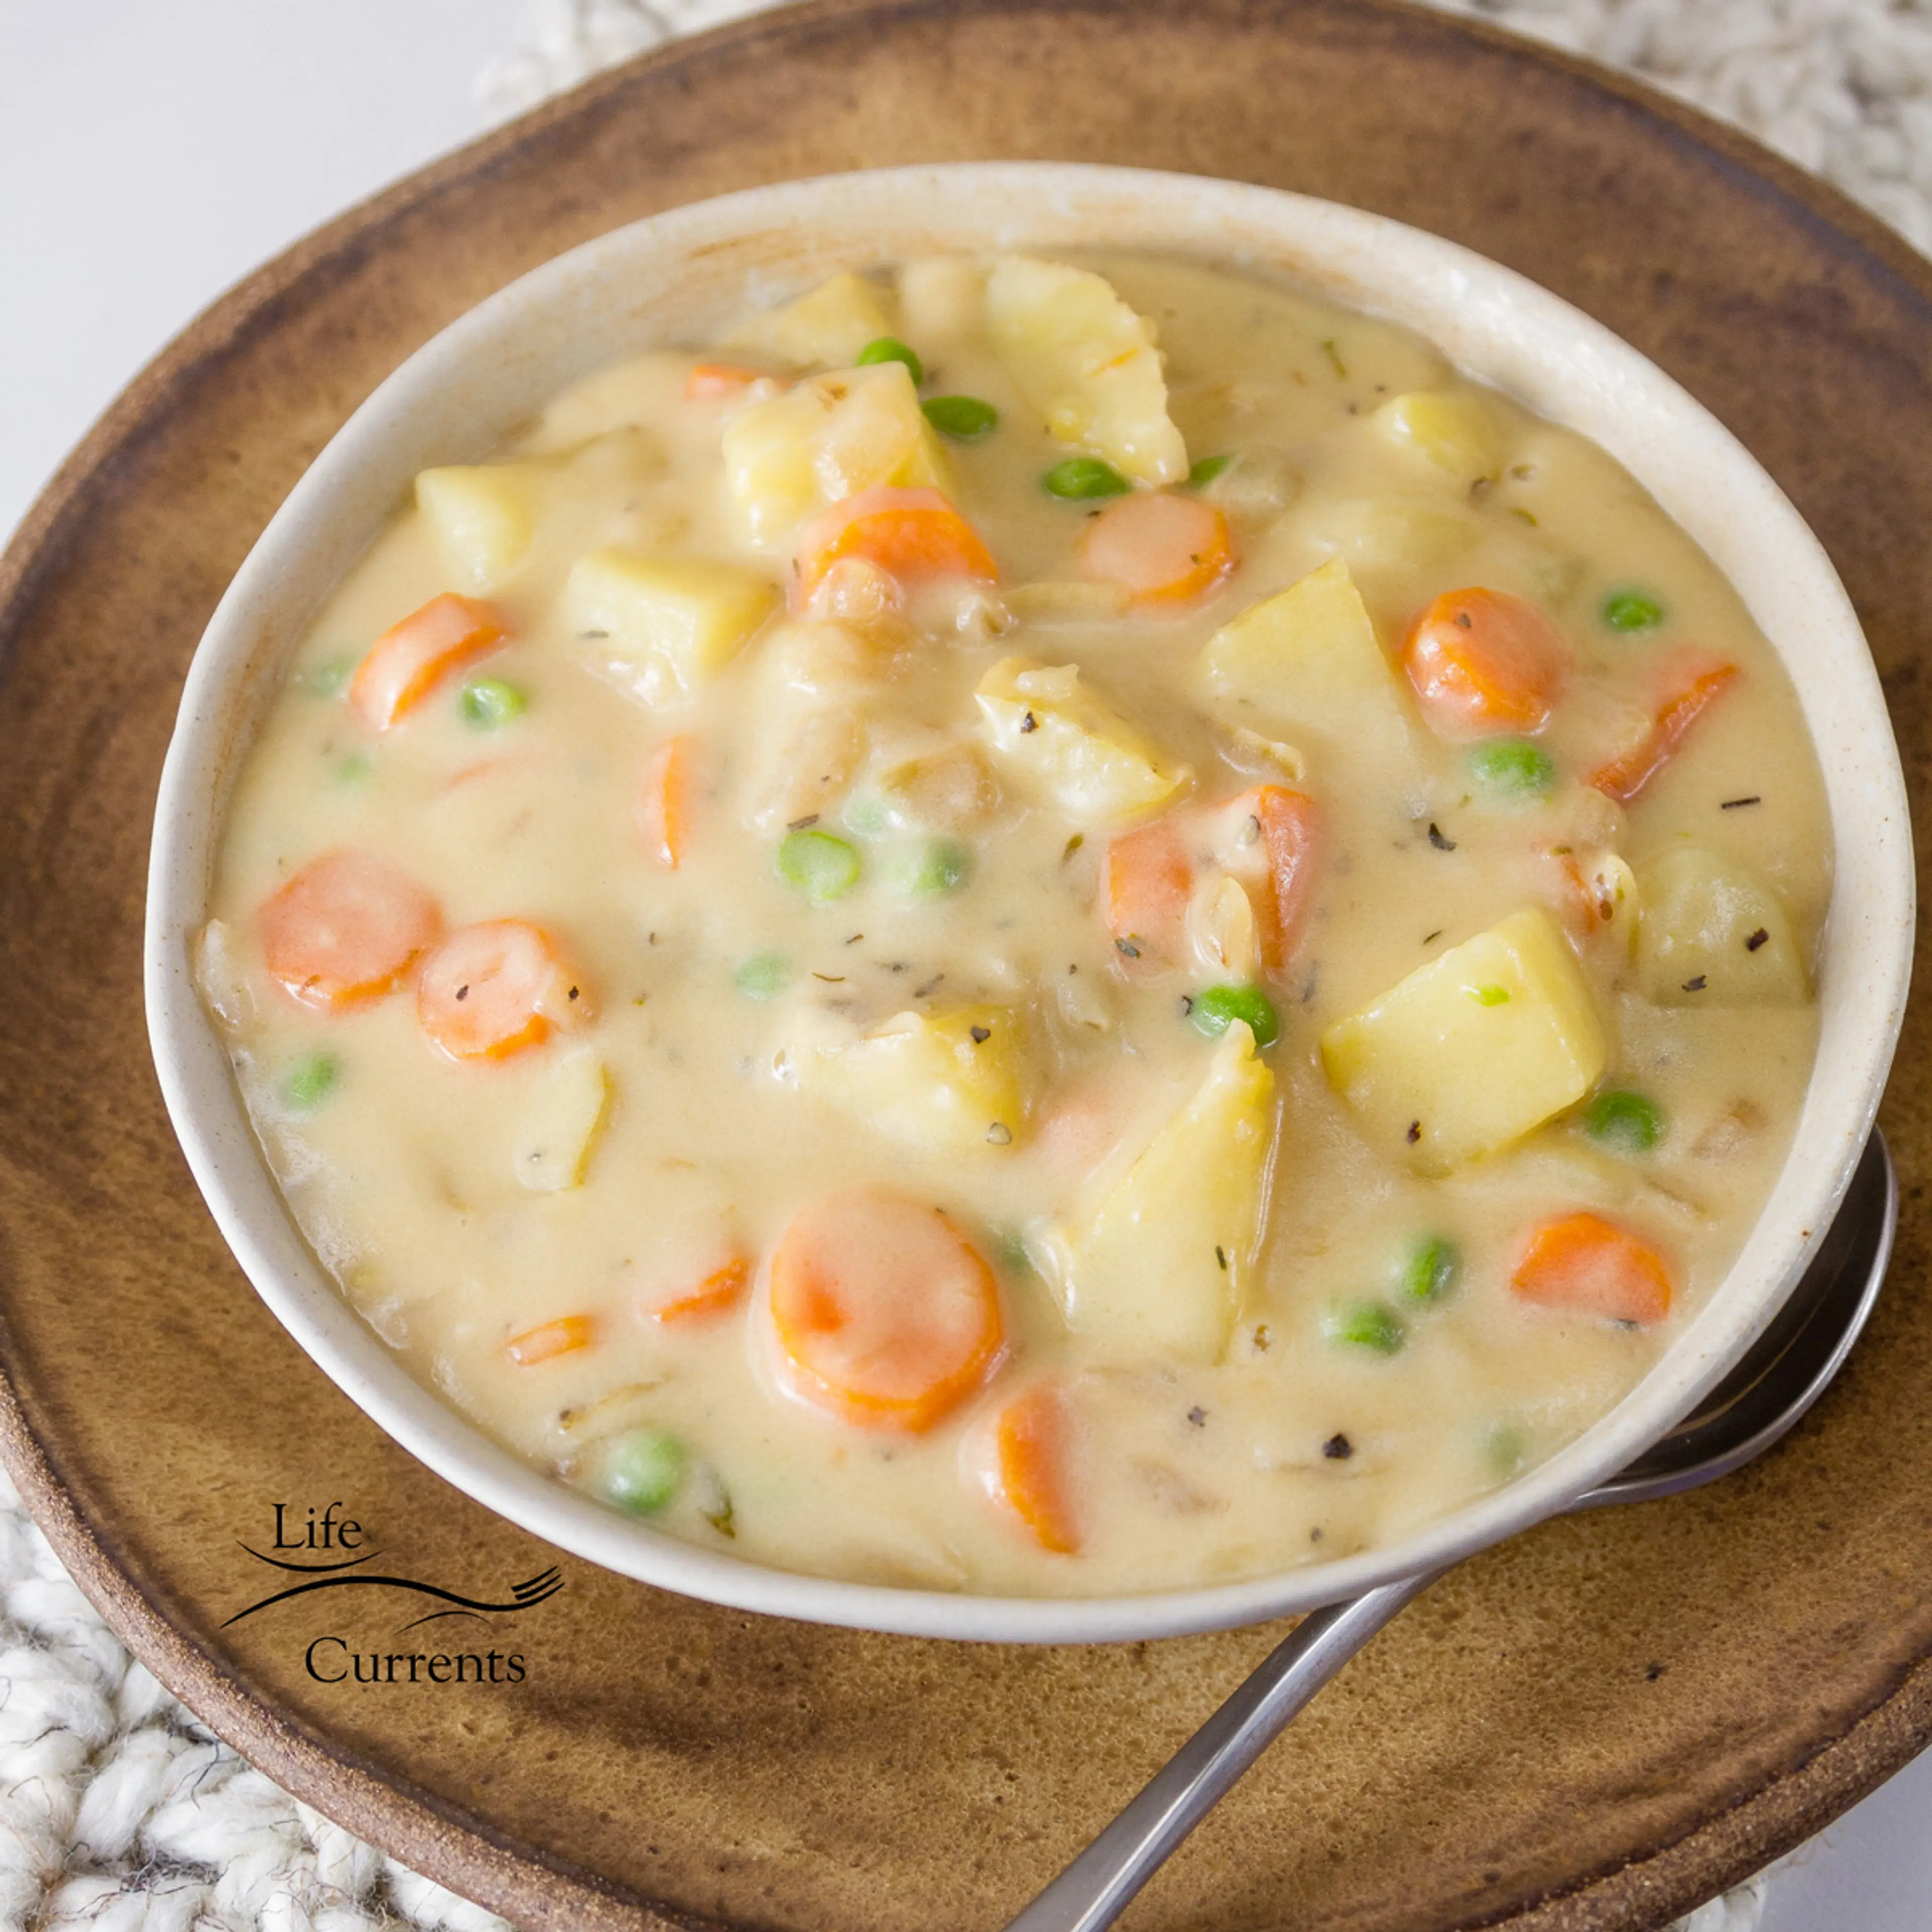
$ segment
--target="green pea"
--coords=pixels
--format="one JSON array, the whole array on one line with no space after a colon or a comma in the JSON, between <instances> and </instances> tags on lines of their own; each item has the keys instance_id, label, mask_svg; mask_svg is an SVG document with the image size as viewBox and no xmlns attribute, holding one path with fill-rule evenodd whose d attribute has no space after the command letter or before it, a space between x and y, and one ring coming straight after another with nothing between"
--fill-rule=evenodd
<instances>
[{"instance_id":1,"label":"green pea","mask_svg":"<svg viewBox=\"0 0 1932 1932\"><path fill-rule=\"evenodd\" d=\"M1496 984L1469 985L1464 988L1465 993L1480 1005L1486 1007L1498 1006L1508 1001L1510 995L1507 988Z\"/></svg>"},{"instance_id":2,"label":"green pea","mask_svg":"<svg viewBox=\"0 0 1932 1932\"><path fill-rule=\"evenodd\" d=\"M950 395L932 398L922 405L925 417L934 428L953 440L963 442L976 442L991 433L998 423L998 412L993 405L978 398L964 395Z\"/></svg>"},{"instance_id":3,"label":"green pea","mask_svg":"<svg viewBox=\"0 0 1932 1932\"><path fill-rule=\"evenodd\" d=\"M288 1106L304 1112L316 1106L336 1086L342 1069L338 1056L326 1050L304 1054L293 1062L286 1072L282 1084L283 1097Z\"/></svg>"},{"instance_id":4,"label":"green pea","mask_svg":"<svg viewBox=\"0 0 1932 1932\"><path fill-rule=\"evenodd\" d=\"M1110 464L1088 456L1064 459L1046 471L1042 481L1048 494L1064 500L1084 500L1109 497L1128 492L1132 486Z\"/></svg>"},{"instance_id":5,"label":"green pea","mask_svg":"<svg viewBox=\"0 0 1932 1932\"><path fill-rule=\"evenodd\" d=\"M369 778L374 771L374 760L368 754L357 752L344 756L337 760L332 770L332 776L339 784L351 787L359 786Z\"/></svg>"},{"instance_id":6,"label":"green pea","mask_svg":"<svg viewBox=\"0 0 1932 1932\"><path fill-rule=\"evenodd\" d=\"M1654 1149L1663 1137L1665 1125L1661 1110L1646 1096L1626 1090L1604 1090L1592 1098L1586 1117L1586 1130L1592 1138L1618 1151L1634 1155Z\"/></svg>"},{"instance_id":7,"label":"green pea","mask_svg":"<svg viewBox=\"0 0 1932 1932\"><path fill-rule=\"evenodd\" d=\"M934 840L925 845L900 871L897 881L902 890L914 898L932 898L946 896L964 885L971 872L971 856L965 846L951 840Z\"/></svg>"},{"instance_id":8,"label":"green pea","mask_svg":"<svg viewBox=\"0 0 1932 1932\"><path fill-rule=\"evenodd\" d=\"M1259 988L1248 984L1231 984L1209 988L1193 996L1189 1015L1196 1028L1210 1036L1222 1035L1236 1020L1246 1023L1258 1048L1268 1047L1280 1036L1278 1018L1271 1002Z\"/></svg>"},{"instance_id":9,"label":"green pea","mask_svg":"<svg viewBox=\"0 0 1932 1932\"><path fill-rule=\"evenodd\" d=\"M1233 458L1230 454L1220 454L1200 459L1191 466L1186 482L1189 487L1198 488L1210 482L1226 470Z\"/></svg>"},{"instance_id":10,"label":"green pea","mask_svg":"<svg viewBox=\"0 0 1932 1932\"><path fill-rule=\"evenodd\" d=\"M750 956L738 968L734 982L738 991L750 999L761 1001L770 1000L783 991L794 977L790 963L785 956L776 952L764 952Z\"/></svg>"},{"instance_id":11,"label":"green pea","mask_svg":"<svg viewBox=\"0 0 1932 1932\"><path fill-rule=\"evenodd\" d=\"M299 674L297 681L301 688L310 694L323 698L339 696L346 688L359 661L352 654L338 655L309 666Z\"/></svg>"},{"instance_id":12,"label":"green pea","mask_svg":"<svg viewBox=\"0 0 1932 1932\"><path fill-rule=\"evenodd\" d=\"M639 1514L652 1514L664 1508L676 1495L684 1480L687 1459L682 1444L668 1432L653 1427L640 1427L618 1437L606 1453L601 1474L601 1490L606 1500Z\"/></svg>"},{"instance_id":13,"label":"green pea","mask_svg":"<svg viewBox=\"0 0 1932 1932\"><path fill-rule=\"evenodd\" d=\"M1418 1243L1405 1260L1399 1277L1401 1292L1406 1298L1418 1303L1431 1304L1442 1298L1452 1285L1461 1262L1456 1247L1443 1237L1430 1236Z\"/></svg>"},{"instance_id":14,"label":"green pea","mask_svg":"<svg viewBox=\"0 0 1932 1932\"><path fill-rule=\"evenodd\" d=\"M1491 1422L1483 1432L1482 1446L1484 1456L1499 1474L1514 1474L1523 1466L1528 1453L1522 1431L1508 1423L1498 1420Z\"/></svg>"},{"instance_id":15,"label":"green pea","mask_svg":"<svg viewBox=\"0 0 1932 1932\"><path fill-rule=\"evenodd\" d=\"M1663 622L1664 614L1662 606L1653 598L1639 590L1624 589L1613 592L1606 599L1602 612L1604 621L1612 629L1622 632L1634 632L1654 629Z\"/></svg>"},{"instance_id":16,"label":"green pea","mask_svg":"<svg viewBox=\"0 0 1932 1932\"><path fill-rule=\"evenodd\" d=\"M502 680L483 677L464 684L459 703L464 721L480 729L493 730L502 728L520 716L527 707L527 698L520 689Z\"/></svg>"},{"instance_id":17,"label":"green pea","mask_svg":"<svg viewBox=\"0 0 1932 1932\"><path fill-rule=\"evenodd\" d=\"M814 905L828 904L844 896L857 883L861 871L860 856L855 846L833 834L814 828L803 828L789 832L778 848L777 865L781 876Z\"/></svg>"},{"instance_id":18,"label":"green pea","mask_svg":"<svg viewBox=\"0 0 1932 1932\"><path fill-rule=\"evenodd\" d=\"M888 336L877 338L866 344L860 352L856 362L860 367L892 362L901 363L907 368L916 386L925 380L924 365L914 350L902 341Z\"/></svg>"},{"instance_id":19,"label":"green pea","mask_svg":"<svg viewBox=\"0 0 1932 1932\"><path fill-rule=\"evenodd\" d=\"M1554 784L1556 773L1552 760L1540 747L1523 740L1495 740L1474 747L1467 756L1469 770L1479 784L1492 793L1510 798L1546 794Z\"/></svg>"},{"instance_id":20,"label":"green pea","mask_svg":"<svg viewBox=\"0 0 1932 1932\"><path fill-rule=\"evenodd\" d=\"M1406 1336L1403 1322L1394 1310L1380 1302L1365 1302L1333 1312L1324 1321L1324 1332L1329 1340L1347 1346L1361 1348L1387 1356L1393 1356L1402 1348Z\"/></svg>"}]
</instances>

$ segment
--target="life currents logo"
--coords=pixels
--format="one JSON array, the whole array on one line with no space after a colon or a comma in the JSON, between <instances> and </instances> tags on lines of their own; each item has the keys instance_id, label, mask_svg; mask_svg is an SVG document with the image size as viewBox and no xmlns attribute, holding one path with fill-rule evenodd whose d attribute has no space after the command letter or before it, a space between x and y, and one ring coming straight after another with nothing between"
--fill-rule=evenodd
<instances>
[{"instance_id":1,"label":"life currents logo","mask_svg":"<svg viewBox=\"0 0 1932 1932\"><path fill-rule=\"evenodd\" d=\"M322 1508L274 1503L271 1534L238 1544L268 1574L256 1573L265 1592L225 1620L224 1628L260 1617L294 1623L304 1644L303 1663L308 1676L319 1683L366 1685L516 1684L526 1681L530 1663L524 1651L508 1647L518 1639L516 1622L564 1587L556 1567L483 1595L410 1573L414 1567L385 1555L338 1499ZM380 1618L384 1629L372 1637L368 1626Z\"/></svg>"}]
</instances>

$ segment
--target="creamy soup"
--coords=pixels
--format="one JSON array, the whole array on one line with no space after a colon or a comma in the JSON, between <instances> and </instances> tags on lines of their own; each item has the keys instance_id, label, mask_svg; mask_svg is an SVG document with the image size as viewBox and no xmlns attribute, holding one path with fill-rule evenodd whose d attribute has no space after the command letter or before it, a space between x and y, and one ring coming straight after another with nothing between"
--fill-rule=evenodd
<instances>
[{"instance_id":1,"label":"creamy soup","mask_svg":"<svg viewBox=\"0 0 1932 1932\"><path fill-rule=\"evenodd\" d=\"M1348 1554L1402 1535L1502 1484L1578 1436L1647 1372L1731 1265L1784 1156L1815 1052L1812 962L1830 886L1821 781L1787 678L1732 589L1628 475L1594 446L1463 377L1413 333L1268 282L1175 260L933 260L834 280L696 350L653 350L578 383L486 464L431 470L314 620L236 781L197 971L294 1218L346 1298L422 1382L556 1479L697 1544L787 1569L951 1590L1078 1595L1186 1587Z\"/></svg>"}]
</instances>

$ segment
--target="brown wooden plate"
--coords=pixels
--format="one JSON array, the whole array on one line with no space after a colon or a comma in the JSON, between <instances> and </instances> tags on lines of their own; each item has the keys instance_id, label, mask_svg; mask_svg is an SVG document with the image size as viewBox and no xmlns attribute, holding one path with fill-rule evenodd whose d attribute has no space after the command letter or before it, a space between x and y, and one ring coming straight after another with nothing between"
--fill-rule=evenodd
<instances>
[{"instance_id":1,"label":"brown wooden plate","mask_svg":"<svg viewBox=\"0 0 1932 1932\"><path fill-rule=\"evenodd\" d=\"M1844 199L1678 105L1519 40L1389 1L819 0L644 58L402 184L300 244L209 310L134 384L67 464L0 565L0 1452L89 1596L158 1676L254 1762L328 1814L526 1926L714 1925L746 1932L975 1932L1004 1923L1280 1636L1268 1628L1148 1645L1026 1651L871 1636L713 1610L565 1560L475 1505L414 1463L338 1394L268 1316L224 1250L178 1155L148 1065L140 995L142 891L151 802L186 662L225 583L305 464L380 378L436 329L511 277L589 236L670 205L754 183L863 165L992 156L1100 160L1224 175L1330 196L1436 230L1528 273L1624 334L1716 411L1784 484L1834 556L1874 644L1920 809L1932 741L1921 638L1932 601L1932 268ZM1424 1598L1295 1726L1150 1889L1130 1922L1147 1928L1654 1928L1807 1835L1897 1768L1932 1731L1932 1312L1924 1294L1931 1150L1922 1001L1911 1012L1884 1119L1900 1166L1904 1207L1892 1281L1870 1334L1815 1417L1766 1461L1708 1492L1542 1528L1468 1565Z\"/></svg>"}]
</instances>

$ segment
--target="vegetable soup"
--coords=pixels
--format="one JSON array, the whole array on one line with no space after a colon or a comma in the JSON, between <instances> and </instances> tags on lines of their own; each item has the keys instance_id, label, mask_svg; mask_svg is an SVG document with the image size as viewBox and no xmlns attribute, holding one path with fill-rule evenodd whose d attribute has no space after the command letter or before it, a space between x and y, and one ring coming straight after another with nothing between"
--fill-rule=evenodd
<instances>
[{"instance_id":1,"label":"vegetable soup","mask_svg":"<svg viewBox=\"0 0 1932 1932\"><path fill-rule=\"evenodd\" d=\"M1182 1588L1264 1574L1392 1541L1504 1483L1574 1438L1642 1378L1730 1267L1784 1160L1816 1050L1812 963L1831 886L1822 781L1788 678L1729 584L1626 472L1593 445L1465 378L1412 332L1267 281L1180 260L933 258L831 280L696 349L645 352L571 387L488 463L432 469L314 619L236 779L196 973L293 1216L347 1300L421 1380L536 1466L679 1537L781 1568L934 1588L1068 1596Z\"/></svg>"}]
</instances>

